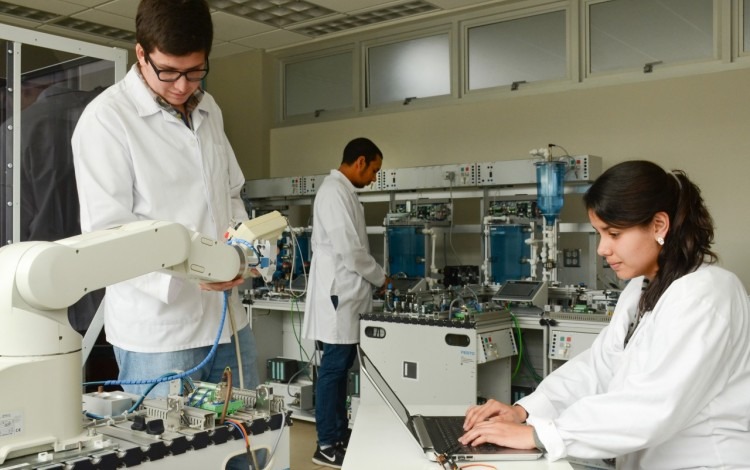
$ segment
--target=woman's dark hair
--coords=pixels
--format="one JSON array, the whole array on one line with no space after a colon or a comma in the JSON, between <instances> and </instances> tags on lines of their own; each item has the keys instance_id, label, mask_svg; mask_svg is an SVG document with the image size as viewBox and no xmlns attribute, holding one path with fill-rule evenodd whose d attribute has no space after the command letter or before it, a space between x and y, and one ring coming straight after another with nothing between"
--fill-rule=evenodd
<instances>
[{"instance_id":1,"label":"woman's dark hair","mask_svg":"<svg viewBox=\"0 0 750 470\"><path fill-rule=\"evenodd\" d=\"M353 164L360 156L364 156L366 167L377 157L383 157L382 153L378 147L370 140L363 137L352 139L345 147L343 154L342 163L349 165Z\"/></svg>"},{"instance_id":2,"label":"woman's dark hair","mask_svg":"<svg viewBox=\"0 0 750 470\"><path fill-rule=\"evenodd\" d=\"M654 279L649 283L640 300L639 309L641 313L652 310L665 290L677 279L695 270L703 263L714 263L719 258L711 249L714 237L713 221L705 205L699 188L681 171L666 172L659 166L649 161L627 161L611 167L596 180L583 197L585 207L607 224L615 228L645 227L651 223L656 213L663 212L668 215L670 223L669 230L664 239L664 245L657 259L658 271Z\"/></svg>"},{"instance_id":3,"label":"woman's dark hair","mask_svg":"<svg viewBox=\"0 0 750 470\"><path fill-rule=\"evenodd\" d=\"M156 47L163 53L176 56L182 56L196 52L203 51L208 59L213 41L213 27L209 8L205 0L141 0L136 15L136 41L142 46L146 53L151 53Z\"/></svg>"}]
</instances>

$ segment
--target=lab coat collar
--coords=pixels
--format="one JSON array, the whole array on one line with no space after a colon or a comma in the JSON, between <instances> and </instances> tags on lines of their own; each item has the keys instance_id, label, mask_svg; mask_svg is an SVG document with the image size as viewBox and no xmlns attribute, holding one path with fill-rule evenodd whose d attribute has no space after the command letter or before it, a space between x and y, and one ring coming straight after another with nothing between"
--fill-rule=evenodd
<instances>
[{"instance_id":1,"label":"lab coat collar","mask_svg":"<svg viewBox=\"0 0 750 470\"><path fill-rule=\"evenodd\" d=\"M137 68L138 64L134 64L128 73L125 78L126 89L131 98L133 103L137 110L139 116L144 117L158 113L161 109L152 96L150 91L139 75Z\"/></svg>"},{"instance_id":2,"label":"lab coat collar","mask_svg":"<svg viewBox=\"0 0 750 470\"><path fill-rule=\"evenodd\" d=\"M344 185L352 194L356 194L356 189L349 179L341 172L337 169L332 169L329 175L341 181Z\"/></svg>"},{"instance_id":3,"label":"lab coat collar","mask_svg":"<svg viewBox=\"0 0 750 470\"><path fill-rule=\"evenodd\" d=\"M149 88L142 78L138 69L138 65L136 62L131 68L125 78L126 87L127 91L130 95L140 117L146 117L163 111L166 112L155 100L155 94ZM202 99L192 112L197 115L196 111L203 113L209 113L204 105L206 99ZM194 117L193 129L197 129L202 119Z\"/></svg>"}]
</instances>

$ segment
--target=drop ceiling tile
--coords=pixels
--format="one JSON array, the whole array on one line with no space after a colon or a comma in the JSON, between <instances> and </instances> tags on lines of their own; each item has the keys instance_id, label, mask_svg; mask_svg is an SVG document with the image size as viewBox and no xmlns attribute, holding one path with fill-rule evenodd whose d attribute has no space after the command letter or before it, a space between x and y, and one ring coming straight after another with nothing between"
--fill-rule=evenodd
<instances>
[{"instance_id":1,"label":"drop ceiling tile","mask_svg":"<svg viewBox=\"0 0 750 470\"><path fill-rule=\"evenodd\" d=\"M364 0L309 0L312 2L335 11L346 13L366 9L376 9L382 7L390 6L396 4L403 3L403 1Z\"/></svg>"},{"instance_id":2,"label":"drop ceiling tile","mask_svg":"<svg viewBox=\"0 0 750 470\"><path fill-rule=\"evenodd\" d=\"M90 7L95 7L106 4L111 2L113 0L64 0L68 3Z\"/></svg>"},{"instance_id":3,"label":"drop ceiling tile","mask_svg":"<svg viewBox=\"0 0 750 470\"><path fill-rule=\"evenodd\" d=\"M43 2L36 0L3 0L3 2L45 12L48 12L60 15L70 15L85 10L86 7L79 5L72 4L68 2L57 0L46 0Z\"/></svg>"},{"instance_id":4,"label":"drop ceiling tile","mask_svg":"<svg viewBox=\"0 0 750 470\"><path fill-rule=\"evenodd\" d=\"M244 37L250 36L274 30L272 26L225 13L216 11L212 15L214 26L214 37L219 40L230 41Z\"/></svg>"},{"instance_id":5,"label":"drop ceiling tile","mask_svg":"<svg viewBox=\"0 0 750 470\"><path fill-rule=\"evenodd\" d=\"M89 22L133 32L135 31L135 22L133 19L99 10L92 10L90 9L83 12L71 16L71 17Z\"/></svg>"},{"instance_id":6,"label":"drop ceiling tile","mask_svg":"<svg viewBox=\"0 0 750 470\"><path fill-rule=\"evenodd\" d=\"M235 40L232 42L252 48L269 49L287 46L303 42L310 39L303 35L283 30L275 30L273 31Z\"/></svg>"},{"instance_id":7,"label":"drop ceiling tile","mask_svg":"<svg viewBox=\"0 0 750 470\"><path fill-rule=\"evenodd\" d=\"M425 0L434 5L446 10L451 9L455 9L473 6L481 4L494 4L509 3L513 0L505 0L488 2L487 0Z\"/></svg>"},{"instance_id":8,"label":"drop ceiling tile","mask_svg":"<svg viewBox=\"0 0 750 470\"><path fill-rule=\"evenodd\" d=\"M253 50L255 49L234 43L223 42L218 44L213 44L211 54L211 59L229 56Z\"/></svg>"},{"instance_id":9,"label":"drop ceiling tile","mask_svg":"<svg viewBox=\"0 0 750 470\"><path fill-rule=\"evenodd\" d=\"M135 18L140 0L116 0L112 1L109 1L101 5L96 7L96 9L110 13L126 17L132 19L133 25L135 22Z\"/></svg>"}]
</instances>

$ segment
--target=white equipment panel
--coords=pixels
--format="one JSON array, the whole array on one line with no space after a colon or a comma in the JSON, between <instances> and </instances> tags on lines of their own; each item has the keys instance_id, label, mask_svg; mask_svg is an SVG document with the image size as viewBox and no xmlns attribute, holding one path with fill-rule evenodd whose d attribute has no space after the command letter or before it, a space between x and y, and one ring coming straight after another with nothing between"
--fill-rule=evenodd
<instances>
[{"instance_id":1,"label":"white equipment panel","mask_svg":"<svg viewBox=\"0 0 750 470\"><path fill-rule=\"evenodd\" d=\"M447 323L424 324L368 319L362 318L361 323L360 345L407 407L415 405L475 405L478 396L495 398L507 402L510 398L511 356L517 353L509 319L478 327L442 326ZM371 398L363 395L364 402Z\"/></svg>"},{"instance_id":2,"label":"white equipment panel","mask_svg":"<svg viewBox=\"0 0 750 470\"><path fill-rule=\"evenodd\" d=\"M517 354L515 339L510 328L502 329L478 334L478 363L480 364L512 356Z\"/></svg>"},{"instance_id":3,"label":"white equipment panel","mask_svg":"<svg viewBox=\"0 0 750 470\"><path fill-rule=\"evenodd\" d=\"M592 333L571 331L555 330L551 332L549 350L549 358L557 360L568 360L579 354L587 349L591 346L599 333Z\"/></svg>"},{"instance_id":4,"label":"white equipment panel","mask_svg":"<svg viewBox=\"0 0 750 470\"><path fill-rule=\"evenodd\" d=\"M550 321L554 323L550 327L547 353L549 362L549 371L552 372L564 362L574 357L589 348L603 328L608 326L611 316L603 314L562 313L550 313Z\"/></svg>"},{"instance_id":5,"label":"white equipment panel","mask_svg":"<svg viewBox=\"0 0 750 470\"><path fill-rule=\"evenodd\" d=\"M536 185L536 171L533 159L520 159L478 163L474 162L392 169L380 169L376 182L361 189L360 192L401 191L519 185ZM310 175L306 176L280 177L267 179L249 180L243 188L243 197L250 199L279 197L314 196L326 175ZM586 155L570 156L574 163L574 168L567 172L565 180L575 182L592 181L602 173L602 157Z\"/></svg>"}]
</instances>

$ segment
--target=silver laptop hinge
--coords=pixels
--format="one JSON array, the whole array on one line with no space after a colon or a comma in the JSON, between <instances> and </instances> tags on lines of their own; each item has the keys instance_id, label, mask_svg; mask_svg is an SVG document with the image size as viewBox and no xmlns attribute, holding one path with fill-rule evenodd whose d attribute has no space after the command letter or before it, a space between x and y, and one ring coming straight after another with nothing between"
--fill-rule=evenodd
<instances>
[{"instance_id":1,"label":"silver laptop hinge","mask_svg":"<svg viewBox=\"0 0 750 470\"><path fill-rule=\"evenodd\" d=\"M416 415L418 416L414 416L412 422L415 433L416 432L418 439L420 443L424 449L434 449L434 446L429 436L429 434L422 418L423 417Z\"/></svg>"}]
</instances>

